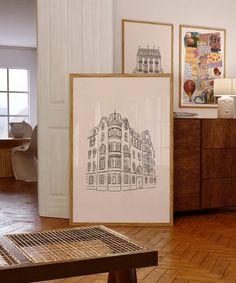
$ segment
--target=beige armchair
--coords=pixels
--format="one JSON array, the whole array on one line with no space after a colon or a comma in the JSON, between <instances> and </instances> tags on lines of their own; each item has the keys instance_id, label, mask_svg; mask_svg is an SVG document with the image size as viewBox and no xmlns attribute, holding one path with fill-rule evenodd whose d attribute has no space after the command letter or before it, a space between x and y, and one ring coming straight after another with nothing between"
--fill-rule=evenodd
<instances>
[{"instance_id":1,"label":"beige armchair","mask_svg":"<svg viewBox=\"0 0 236 283\"><path fill-rule=\"evenodd\" d=\"M16 180L35 181L37 181L37 167L38 163L37 152L37 126L36 126L33 131L31 139L29 142L23 145L13 148L12 149L12 164L14 175Z\"/></svg>"}]
</instances>

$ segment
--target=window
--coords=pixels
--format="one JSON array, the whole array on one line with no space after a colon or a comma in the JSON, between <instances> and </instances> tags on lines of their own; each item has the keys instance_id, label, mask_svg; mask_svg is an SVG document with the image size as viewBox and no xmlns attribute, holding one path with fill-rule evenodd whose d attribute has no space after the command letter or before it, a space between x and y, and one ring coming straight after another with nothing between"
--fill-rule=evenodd
<instances>
[{"instance_id":1,"label":"window","mask_svg":"<svg viewBox=\"0 0 236 283\"><path fill-rule=\"evenodd\" d=\"M87 167L87 171L90 172L91 170L91 164L92 163L88 162Z\"/></svg>"},{"instance_id":2,"label":"window","mask_svg":"<svg viewBox=\"0 0 236 283\"><path fill-rule=\"evenodd\" d=\"M135 176L132 176L132 184L133 184L137 183L135 182L136 180L135 181Z\"/></svg>"},{"instance_id":3,"label":"window","mask_svg":"<svg viewBox=\"0 0 236 283\"><path fill-rule=\"evenodd\" d=\"M106 153L106 146L103 144L102 144L99 149L100 156L101 155Z\"/></svg>"},{"instance_id":4,"label":"window","mask_svg":"<svg viewBox=\"0 0 236 283\"><path fill-rule=\"evenodd\" d=\"M9 125L10 122L20 122L24 121L29 122L29 81L28 70L22 69L18 69L0 68L0 137L8 137Z\"/></svg>"},{"instance_id":5,"label":"window","mask_svg":"<svg viewBox=\"0 0 236 283\"><path fill-rule=\"evenodd\" d=\"M126 142L128 142L128 135L126 131L124 137Z\"/></svg>"},{"instance_id":6,"label":"window","mask_svg":"<svg viewBox=\"0 0 236 283\"><path fill-rule=\"evenodd\" d=\"M132 158L135 159L135 151L133 149L132 154Z\"/></svg>"},{"instance_id":7,"label":"window","mask_svg":"<svg viewBox=\"0 0 236 283\"><path fill-rule=\"evenodd\" d=\"M101 141L104 141L105 135L104 133L101 133Z\"/></svg>"},{"instance_id":8,"label":"window","mask_svg":"<svg viewBox=\"0 0 236 283\"><path fill-rule=\"evenodd\" d=\"M96 163L97 162L93 161L93 171L97 170L96 169Z\"/></svg>"},{"instance_id":9,"label":"window","mask_svg":"<svg viewBox=\"0 0 236 283\"><path fill-rule=\"evenodd\" d=\"M121 175L119 174L117 174L117 183L120 184L121 184Z\"/></svg>"},{"instance_id":10,"label":"window","mask_svg":"<svg viewBox=\"0 0 236 283\"><path fill-rule=\"evenodd\" d=\"M94 178L93 175L91 176L89 176L89 183L91 186L94 182Z\"/></svg>"},{"instance_id":11,"label":"window","mask_svg":"<svg viewBox=\"0 0 236 283\"><path fill-rule=\"evenodd\" d=\"M104 184L104 179L105 181L104 175L99 175L99 184Z\"/></svg>"},{"instance_id":12,"label":"window","mask_svg":"<svg viewBox=\"0 0 236 283\"><path fill-rule=\"evenodd\" d=\"M129 184L129 177L126 173L124 176L124 184Z\"/></svg>"},{"instance_id":13,"label":"window","mask_svg":"<svg viewBox=\"0 0 236 283\"><path fill-rule=\"evenodd\" d=\"M109 152L113 152L116 151L121 152L121 143L119 142L110 142L109 145Z\"/></svg>"},{"instance_id":14,"label":"window","mask_svg":"<svg viewBox=\"0 0 236 283\"><path fill-rule=\"evenodd\" d=\"M109 157L108 162L109 169L110 168L121 168L121 157Z\"/></svg>"},{"instance_id":15,"label":"window","mask_svg":"<svg viewBox=\"0 0 236 283\"><path fill-rule=\"evenodd\" d=\"M117 128L111 128L110 130L109 128L108 137L121 138L121 129Z\"/></svg>"},{"instance_id":16,"label":"window","mask_svg":"<svg viewBox=\"0 0 236 283\"><path fill-rule=\"evenodd\" d=\"M91 150L89 150L88 153L88 159L90 159L91 155Z\"/></svg>"},{"instance_id":17,"label":"window","mask_svg":"<svg viewBox=\"0 0 236 283\"><path fill-rule=\"evenodd\" d=\"M142 153L138 152L138 160L141 161L141 154Z\"/></svg>"},{"instance_id":18,"label":"window","mask_svg":"<svg viewBox=\"0 0 236 283\"><path fill-rule=\"evenodd\" d=\"M112 184L116 184L116 174L112 174Z\"/></svg>"},{"instance_id":19,"label":"window","mask_svg":"<svg viewBox=\"0 0 236 283\"><path fill-rule=\"evenodd\" d=\"M96 139L94 136L90 138L89 143L90 147L93 147L95 145Z\"/></svg>"},{"instance_id":20,"label":"window","mask_svg":"<svg viewBox=\"0 0 236 283\"><path fill-rule=\"evenodd\" d=\"M104 170L105 168L105 157L103 156L104 157L100 157L99 162L99 170Z\"/></svg>"},{"instance_id":21,"label":"window","mask_svg":"<svg viewBox=\"0 0 236 283\"><path fill-rule=\"evenodd\" d=\"M124 172L129 172L130 170L130 158L128 157L124 157L123 162L123 168Z\"/></svg>"},{"instance_id":22,"label":"window","mask_svg":"<svg viewBox=\"0 0 236 283\"><path fill-rule=\"evenodd\" d=\"M145 183L148 184L148 179L149 178L145 177Z\"/></svg>"},{"instance_id":23,"label":"window","mask_svg":"<svg viewBox=\"0 0 236 283\"><path fill-rule=\"evenodd\" d=\"M134 161L132 164L132 169L135 173L136 171L136 165Z\"/></svg>"},{"instance_id":24,"label":"window","mask_svg":"<svg viewBox=\"0 0 236 283\"><path fill-rule=\"evenodd\" d=\"M93 149L93 158L97 157L96 156L96 154L97 150L95 149Z\"/></svg>"}]
</instances>

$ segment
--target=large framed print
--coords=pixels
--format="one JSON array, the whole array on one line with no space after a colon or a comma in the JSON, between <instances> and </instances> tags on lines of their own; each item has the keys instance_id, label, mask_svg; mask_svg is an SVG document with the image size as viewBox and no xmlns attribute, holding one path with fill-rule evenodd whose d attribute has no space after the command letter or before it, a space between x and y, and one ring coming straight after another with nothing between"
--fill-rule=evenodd
<instances>
[{"instance_id":1,"label":"large framed print","mask_svg":"<svg viewBox=\"0 0 236 283\"><path fill-rule=\"evenodd\" d=\"M173 24L139 21L122 19L122 73L154 74L161 73L173 73Z\"/></svg>"},{"instance_id":2,"label":"large framed print","mask_svg":"<svg viewBox=\"0 0 236 283\"><path fill-rule=\"evenodd\" d=\"M217 101L214 95L214 79L223 78L225 75L225 53L226 31L225 29L221 29L202 27L180 25L180 78L179 85L180 101L180 107L217 107Z\"/></svg>"},{"instance_id":3,"label":"large framed print","mask_svg":"<svg viewBox=\"0 0 236 283\"><path fill-rule=\"evenodd\" d=\"M116 225L123 224L163 224L172 224L172 104L171 79L169 75L144 76L134 75L92 75L71 74L71 171L70 181L71 195L71 224L99 223Z\"/></svg>"}]
</instances>

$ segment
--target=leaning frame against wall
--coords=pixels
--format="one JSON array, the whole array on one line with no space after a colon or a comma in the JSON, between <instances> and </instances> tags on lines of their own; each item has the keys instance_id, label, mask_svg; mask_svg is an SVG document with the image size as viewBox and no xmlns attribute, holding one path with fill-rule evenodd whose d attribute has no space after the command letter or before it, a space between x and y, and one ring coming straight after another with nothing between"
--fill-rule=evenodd
<instances>
[{"instance_id":1,"label":"leaning frame against wall","mask_svg":"<svg viewBox=\"0 0 236 283\"><path fill-rule=\"evenodd\" d=\"M216 107L217 102L213 92L214 86L214 79L225 77L225 61L226 31L225 29L201 27L196 26L180 25L180 62L179 99L179 107Z\"/></svg>"},{"instance_id":2,"label":"leaning frame against wall","mask_svg":"<svg viewBox=\"0 0 236 283\"><path fill-rule=\"evenodd\" d=\"M71 74L71 141L71 174L70 178L71 200L71 224L101 223L117 225L122 224L131 224L150 225L154 224L171 225L173 220L172 195L172 104L171 75L140 76L136 75L92 75Z\"/></svg>"},{"instance_id":3,"label":"leaning frame against wall","mask_svg":"<svg viewBox=\"0 0 236 283\"><path fill-rule=\"evenodd\" d=\"M150 22L122 19L122 73L152 74L163 73L173 73L173 24L166 23Z\"/></svg>"}]
</instances>

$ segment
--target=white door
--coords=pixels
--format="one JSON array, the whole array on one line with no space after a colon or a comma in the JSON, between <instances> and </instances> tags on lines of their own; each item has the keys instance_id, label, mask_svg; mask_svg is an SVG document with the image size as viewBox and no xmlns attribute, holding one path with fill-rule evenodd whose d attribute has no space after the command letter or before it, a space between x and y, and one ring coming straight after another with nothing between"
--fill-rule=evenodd
<instances>
[{"instance_id":1,"label":"white door","mask_svg":"<svg viewBox=\"0 0 236 283\"><path fill-rule=\"evenodd\" d=\"M38 117L39 178L38 182L39 198L39 214L42 216L69 218L69 116L70 104L69 81L69 73L83 73L81 72L93 73L97 72L104 73L112 72L113 66L113 26L112 21L113 13L112 1L102 0L38 0L37 16L38 24Z\"/></svg>"}]
</instances>

